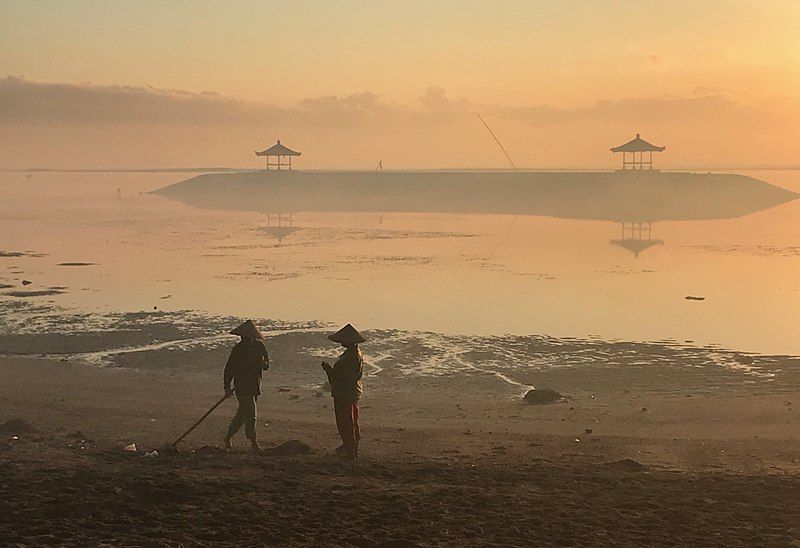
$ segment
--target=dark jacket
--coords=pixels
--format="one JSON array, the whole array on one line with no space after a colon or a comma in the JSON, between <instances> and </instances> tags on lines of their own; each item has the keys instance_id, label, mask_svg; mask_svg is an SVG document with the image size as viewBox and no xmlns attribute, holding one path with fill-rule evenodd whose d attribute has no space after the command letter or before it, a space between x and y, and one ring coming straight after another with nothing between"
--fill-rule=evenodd
<instances>
[{"instance_id":1,"label":"dark jacket","mask_svg":"<svg viewBox=\"0 0 800 548\"><path fill-rule=\"evenodd\" d=\"M224 387L229 390L232 379L237 396L259 396L261 392L262 371L269 369L269 360L267 351L263 343L256 339L242 339L232 350L224 370Z\"/></svg>"},{"instance_id":2,"label":"dark jacket","mask_svg":"<svg viewBox=\"0 0 800 548\"><path fill-rule=\"evenodd\" d=\"M351 402L358 401L363 391L363 385L362 381L363 371L363 357L359 347L357 345L346 349L332 367L328 366L325 369L328 376L331 387L331 393L335 400L343 402Z\"/></svg>"}]
</instances>

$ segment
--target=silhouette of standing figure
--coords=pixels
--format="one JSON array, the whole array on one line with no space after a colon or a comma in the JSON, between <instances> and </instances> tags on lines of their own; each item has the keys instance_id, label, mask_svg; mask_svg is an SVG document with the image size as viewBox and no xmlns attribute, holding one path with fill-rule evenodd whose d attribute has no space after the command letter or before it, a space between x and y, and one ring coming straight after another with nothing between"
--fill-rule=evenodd
<instances>
[{"instance_id":1,"label":"silhouette of standing figure","mask_svg":"<svg viewBox=\"0 0 800 548\"><path fill-rule=\"evenodd\" d=\"M351 460L357 459L360 438L358 402L363 392L363 356L358 345L366 340L352 325L348 324L342 329L328 337L331 341L340 343L345 349L333 366L325 362L321 364L328 377L334 402L335 417L342 444L337 450Z\"/></svg>"}]
</instances>

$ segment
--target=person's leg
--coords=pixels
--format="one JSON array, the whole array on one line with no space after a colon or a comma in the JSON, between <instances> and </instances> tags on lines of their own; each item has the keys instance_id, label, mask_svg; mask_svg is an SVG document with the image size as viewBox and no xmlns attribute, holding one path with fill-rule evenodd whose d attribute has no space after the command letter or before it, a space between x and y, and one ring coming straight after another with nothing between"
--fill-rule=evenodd
<instances>
[{"instance_id":1,"label":"person's leg","mask_svg":"<svg viewBox=\"0 0 800 548\"><path fill-rule=\"evenodd\" d=\"M230 423L225 440L225 444L226 448L231 448L231 439L236 432L241 428L245 421L245 411L243 403L244 398L237 395L238 405L236 413Z\"/></svg>"},{"instance_id":2,"label":"person's leg","mask_svg":"<svg viewBox=\"0 0 800 548\"><path fill-rule=\"evenodd\" d=\"M337 429L343 444L345 448L349 447L349 436L347 432L349 424L348 415L348 406L346 402L334 400L334 409Z\"/></svg>"},{"instance_id":3,"label":"person's leg","mask_svg":"<svg viewBox=\"0 0 800 548\"><path fill-rule=\"evenodd\" d=\"M345 452L349 455L353 455L355 448L355 443L353 425L352 406L351 402L339 402L335 401L334 403L337 428L341 437Z\"/></svg>"},{"instance_id":4,"label":"person's leg","mask_svg":"<svg viewBox=\"0 0 800 548\"><path fill-rule=\"evenodd\" d=\"M352 425L353 447L354 448L353 453L354 458L358 458L359 442L361 438L360 432L359 421L359 409L358 402L356 401L351 403L350 408L351 421Z\"/></svg>"},{"instance_id":5,"label":"person's leg","mask_svg":"<svg viewBox=\"0 0 800 548\"><path fill-rule=\"evenodd\" d=\"M245 416L244 420L246 436L251 443L253 449L259 449L257 438L256 423L257 425L257 396L248 397L245 411Z\"/></svg>"}]
</instances>

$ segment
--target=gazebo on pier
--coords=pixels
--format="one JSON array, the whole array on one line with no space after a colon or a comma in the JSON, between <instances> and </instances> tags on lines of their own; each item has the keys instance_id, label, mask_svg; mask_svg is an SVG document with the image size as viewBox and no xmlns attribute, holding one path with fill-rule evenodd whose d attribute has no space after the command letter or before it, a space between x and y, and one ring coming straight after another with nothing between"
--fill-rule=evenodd
<instances>
[{"instance_id":1,"label":"gazebo on pier","mask_svg":"<svg viewBox=\"0 0 800 548\"><path fill-rule=\"evenodd\" d=\"M276 144L262 151L255 151L256 156L266 157L266 169L268 170L274 167L279 171L283 168L292 169L292 165L291 161L292 157L302 156L300 152L296 152L281 144L279 139ZM275 161L270 161L272 157ZM288 162L284 160L288 158Z\"/></svg>"},{"instance_id":2,"label":"gazebo on pier","mask_svg":"<svg viewBox=\"0 0 800 548\"><path fill-rule=\"evenodd\" d=\"M642 170L644 169L653 170L653 152L661 152L665 150L667 146L656 146L642 139L638 133L634 139L622 145L610 149L612 153L622 153L623 161L622 170ZM644 157L647 152L648 156Z\"/></svg>"}]
</instances>

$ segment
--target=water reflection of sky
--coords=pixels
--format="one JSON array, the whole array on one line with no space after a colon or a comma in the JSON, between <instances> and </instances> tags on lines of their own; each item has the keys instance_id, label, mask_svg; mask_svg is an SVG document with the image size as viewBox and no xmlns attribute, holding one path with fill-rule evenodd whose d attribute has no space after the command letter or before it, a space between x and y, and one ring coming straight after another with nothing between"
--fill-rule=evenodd
<instances>
[{"instance_id":1,"label":"water reflection of sky","mask_svg":"<svg viewBox=\"0 0 800 548\"><path fill-rule=\"evenodd\" d=\"M294 226L303 228L278 241L265 231L265 214L199 210L145 192L181 179L181 174L33 174L1 174L0 179L0 251L30 251L31 255L0 257L0 284L12 285L14 290L41 290L66 286L65 293L26 299L89 311L173 310L194 309L220 315L268 317L291 321L316 319L376 328L410 329L463 334L538 334L642 340L676 340L773 353L800 353L800 333L796 319L800 304L800 201L737 219L653 224L651 238L664 241L640 252L638 256L611 241L621 238L620 224L531 217L494 216L417 214L353 215L309 213L294 215ZM800 189L797 171L749 174L796 191ZM66 261L98 263L90 266L55 266ZM686 301L686 295L705 296L706 301ZM22 278L34 283L22 288Z\"/></svg>"}]
</instances>

